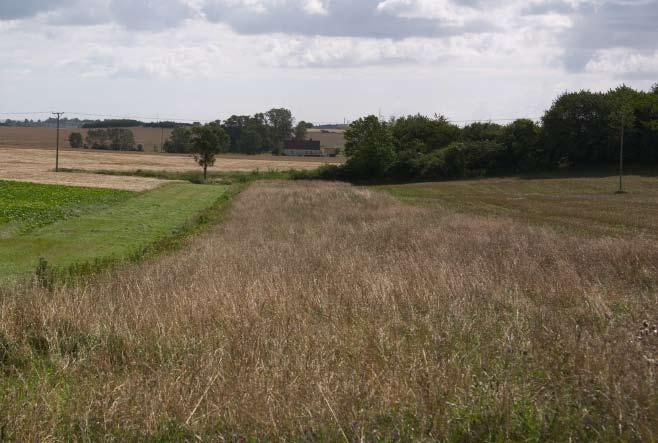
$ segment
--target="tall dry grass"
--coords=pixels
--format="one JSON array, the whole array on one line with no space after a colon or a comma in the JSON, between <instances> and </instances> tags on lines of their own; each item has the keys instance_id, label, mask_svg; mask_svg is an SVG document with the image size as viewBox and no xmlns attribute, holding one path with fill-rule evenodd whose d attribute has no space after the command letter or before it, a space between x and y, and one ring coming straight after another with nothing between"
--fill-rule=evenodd
<instances>
[{"instance_id":1,"label":"tall dry grass","mask_svg":"<svg viewBox=\"0 0 658 443\"><path fill-rule=\"evenodd\" d=\"M170 438L218 440L252 436L295 440L426 439L658 440L657 337L642 321L658 321L658 244L649 240L570 238L502 219L486 219L406 206L385 195L344 185L321 184L259 183L238 197L225 223L193 241L185 251L107 276L89 285L45 291L26 287L0 293L0 358L3 368L0 425L3 438L29 440Z\"/></svg>"}]
</instances>

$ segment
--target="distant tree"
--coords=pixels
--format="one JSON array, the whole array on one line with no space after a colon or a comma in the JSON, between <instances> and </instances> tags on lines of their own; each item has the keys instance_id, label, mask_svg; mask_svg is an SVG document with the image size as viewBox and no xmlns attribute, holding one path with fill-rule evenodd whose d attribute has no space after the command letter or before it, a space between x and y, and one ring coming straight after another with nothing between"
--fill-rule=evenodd
<instances>
[{"instance_id":1,"label":"distant tree","mask_svg":"<svg viewBox=\"0 0 658 443\"><path fill-rule=\"evenodd\" d=\"M72 132L69 136L68 140L71 147L71 148L78 149L82 148L84 143L83 138L81 133L77 132Z\"/></svg>"},{"instance_id":2,"label":"distant tree","mask_svg":"<svg viewBox=\"0 0 658 443\"><path fill-rule=\"evenodd\" d=\"M464 127L461 132L460 141L471 141L475 142L484 141L492 141L497 142L501 141L503 133L503 126L490 122L475 122Z\"/></svg>"},{"instance_id":3,"label":"distant tree","mask_svg":"<svg viewBox=\"0 0 658 443\"><path fill-rule=\"evenodd\" d=\"M651 89L651 91L652 93L658 95L658 83L654 83Z\"/></svg>"},{"instance_id":4,"label":"distant tree","mask_svg":"<svg viewBox=\"0 0 658 443\"><path fill-rule=\"evenodd\" d=\"M456 142L443 149L432 152L424 156L422 160L421 178L426 180L455 179L485 176L503 169L506 161L506 149L502 144L491 141L469 141L467 142Z\"/></svg>"},{"instance_id":5,"label":"distant tree","mask_svg":"<svg viewBox=\"0 0 658 443\"><path fill-rule=\"evenodd\" d=\"M422 153L427 153L433 150L440 149L447 146L458 139L460 132L460 128L453 124L449 123L445 117L437 115L433 118L431 118L418 114L404 117L394 120L391 127L392 133L395 139L396 148L398 152L404 151L412 149Z\"/></svg>"},{"instance_id":6,"label":"distant tree","mask_svg":"<svg viewBox=\"0 0 658 443\"><path fill-rule=\"evenodd\" d=\"M284 141L291 138L293 131L294 120L290 110L282 108L272 109L265 114L270 131L271 137L274 147L274 152L281 153L283 148Z\"/></svg>"},{"instance_id":7,"label":"distant tree","mask_svg":"<svg viewBox=\"0 0 658 443\"><path fill-rule=\"evenodd\" d=\"M549 164L554 165L566 161L580 166L605 163L612 155L609 145L609 127L612 108L606 94L587 91L581 91L576 93L566 93L560 96L542 118L543 124L546 153Z\"/></svg>"},{"instance_id":8,"label":"distant tree","mask_svg":"<svg viewBox=\"0 0 658 443\"><path fill-rule=\"evenodd\" d=\"M135 150L135 139L132 130L123 128L110 128L106 130L108 137L110 141L110 149L115 150L128 150L130 151Z\"/></svg>"},{"instance_id":9,"label":"distant tree","mask_svg":"<svg viewBox=\"0 0 658 443\"><path fill-rule=\"evenodd\" d=\"M544 154L541 142L541 127L531 120L527 119L519 119L508 125L503 128L502 141L507 150L508 163L507 167L517 172L523 172L536 170L544 166Z\"/></svg>"},{"instance_id":10,"label":"distant tree","mask_svg":"<svg viewBox=\"0 0 658 443\"><path fill-rule=\"evenodd\" d=\"M252 127L247 126L241 133L240 137L237 142L237 151L246 154L255 154L261 149L263 142L261 135L257 129Z\"/></svg>"},{"instance_id":11,"label":"distant tree","mask_svg":"<svg viewBox=\"0 0 658 443\"><path fill-rule=\"evenodd\" d=\"M351 175L360 178L379 178L384 176L389 170L396 160L394 145L394 139L388 123L381 121L375 116L369 116L353 122L345 132L345 153L348 158L345 166Z\"/></svg>"},{"instance_id":12,"label":"distant tree","mask_svg":"<svg viewBox=\"0 0 658 443\"><path fill-rule=\"evenodd\" d=\"M190 142L191 133L190 128L186 127L178 126L173 129L171 134L170 139L165 142L163 147L165 152L170 153L189 153L191 149L191 140Z\"/></svg>"},{"instance_id":13,"label":"distant tree","mask_svg":"<svg viewBox=\"0 0 658 443\"><path fill-rule=\"evenodd\" d=\"M106 130L102 129L90 129L87 133L85 140L85 144L89 147L93 149L109 149L109 140L108 135Z\"/></svg>"},{"instance_id":14,"label":"distant tree","mask_svg":"<svg viewBox=\"0 0 658 443\"><path fill-rule=\"evenodd\" d=\"M300 121L296 126L294 130L295 138L296 140L301 141L305 140L309 129L313 128L314 124L303 121Z\"/></svg>"},{"instance_id":15,"label":"distant tree","mask_svg":"<svg viewBox=\"0 0 658 443\"><path fill-rule=\"evenodd\" d=\"M197 163L203 168L204 174L204 181L207 180L207 169L215 164L217 154L227 151L230 143L230 139L228 135L222 127L214 122L203 126L196 126L191 129L191 151Z\"/></svg>"},{"instance_id":16,"label":"distant tree","mask_svg":"<svg viewBox=\"0 0 658 443\"><path fill-rule=\"evenodd\" d=\"M230 138L230 152L240 152L238 144L243 132L247 126L248 122L251 117L245 115L243 116L233 115L225 120L222 125L223 128Z\"/></svg>"},{"instance_id":17,"label":"distant tree","mask_svg":"<svg viewBox=\"0 0 658 443\"><path fill-rule=\"evenodd\" d=\"M83 128L97 129L100 128L122 128L143 126L145 124L140 121L129 119L109 119L104 121L99 120L83 124Z\"/></svg>"}]
</instances>

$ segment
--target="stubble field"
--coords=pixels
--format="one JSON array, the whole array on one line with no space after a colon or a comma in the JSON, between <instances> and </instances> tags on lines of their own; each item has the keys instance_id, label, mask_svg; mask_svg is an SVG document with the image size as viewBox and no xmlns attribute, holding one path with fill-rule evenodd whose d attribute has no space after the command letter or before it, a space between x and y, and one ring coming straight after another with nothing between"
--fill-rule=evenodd
<instances>
[{"instance_id":1,"label":"stubble field","mask_svg":"<svg viewBox=\"0 0 658 443\"><path fill-rule=\"evenodd\" d=\"M151 189L161 185L164 181L151 178L114 176L77 173L54 173L55 159L55 150L0 147L0 179L75 186L101 187L141 191ZM137 170L178 172L197 171L201 170L190 155L174 155L80 150L62 150L60 154L60 168L82 170L91 172L99 170L123 172L129 173ZM340 160L325 158L300 158L265 156L220 155L217 159L216 166L209 168L209 172L250 172L256 170L262 171L311 170L326 162L335 162Z\"/></svg>"},{"instance_id":2,"label":"stubble field","mask_svg":"<svg viewBox=\"0 0 658 443\"><path fill-rule=\"evenodd\" d=\"M383 192L329 183L258 182L237 197L224 222L189 242L182 251L114 271L81 285L50 290L29 286L0 290L1 387L0 424L6 438L30 440L241 440L249 437L301 441L371 440L538 441L655 441L658 437L658 332L653 329L658 319L658 242L650 236L568 232L501 214L465 213L449 204L406 204ZM609 211L624 212L624 205L611 205ZM593 192L588 201L604 196Z\"/></svg>"},{"instance_id":3,"label":"stubble field","mask_svg":"<svg viewBox=\"0 0 658 443\"><path fill-rule=\"evenodd\" d=\"M0 125L0 147L14 147L47 149L54 148L56 144L56 130L52 128L17 127L13 126L5 127ZM169 140L172 130L168 129L136 127L134 128L129 128L133 133L135 137L135 144L143 144L145 152L159 152L163 142ZM68 138L71 133L76 132L80 132L84 138L89 130L78 128L73 129L69 128L62 128L60 131L60 147L69 148Z\"/></svg>"}]
</instances>

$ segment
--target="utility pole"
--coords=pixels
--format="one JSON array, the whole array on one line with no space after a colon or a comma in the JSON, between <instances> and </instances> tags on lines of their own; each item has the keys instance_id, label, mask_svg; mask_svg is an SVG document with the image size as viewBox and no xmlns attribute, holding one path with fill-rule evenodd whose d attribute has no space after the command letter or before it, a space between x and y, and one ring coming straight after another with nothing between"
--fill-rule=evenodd
<instances>
[{"instance_id":1,"label":"utility pole","mask_svg":"<svg viewBox=\"0 0 658 443\"><path fill-rule=\"evenodd\" d=\"M623 164L624 146L624 140L625 120L625 116L622 112L621 121L620 147L620 154L619 177L619 189L617 192L619 195L625 193L623 186L623 170L624 162Z\"/></svg>"},{"instance_id":2,"label":"utility pole","mask_svg":"<svg viewBox=\"0 0 658 443\"><path fill-rule=\"evenodd\" d=\"M161 122L160 124L161 128L161 140L160 151L161 153L164 152L163 146L164 144L164 127Z\"/></svg>"},{"instance_id":3,"label":"utility pole","mask_svg":"<svg viewBox=\"0 0 658 443\"><path fill-rule=\"evenodd\" d=\"M55 172L59 172L59 150L60 128L60 121L61 115L65 114L62 112L52 112L54 113L52 114L57 116L57 128L56 149L56 159Z\"/></svg>"}]
</instances>

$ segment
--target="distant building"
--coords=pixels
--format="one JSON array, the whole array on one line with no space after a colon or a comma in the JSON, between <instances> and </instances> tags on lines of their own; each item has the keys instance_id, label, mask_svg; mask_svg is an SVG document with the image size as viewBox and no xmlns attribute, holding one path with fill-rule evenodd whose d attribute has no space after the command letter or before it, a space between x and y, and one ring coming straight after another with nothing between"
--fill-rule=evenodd
<instances>
[{"instance_id":1,"label":"distant building","mask_svg":"<svg viewBox=\"0 0 658 443\"><path fill-rule=\"evenodd\" d=\"M316 140L286 140L284 144L284 154L288 156L324 156L321 146L321 142Z\"/></svg>"}]
</instances>

